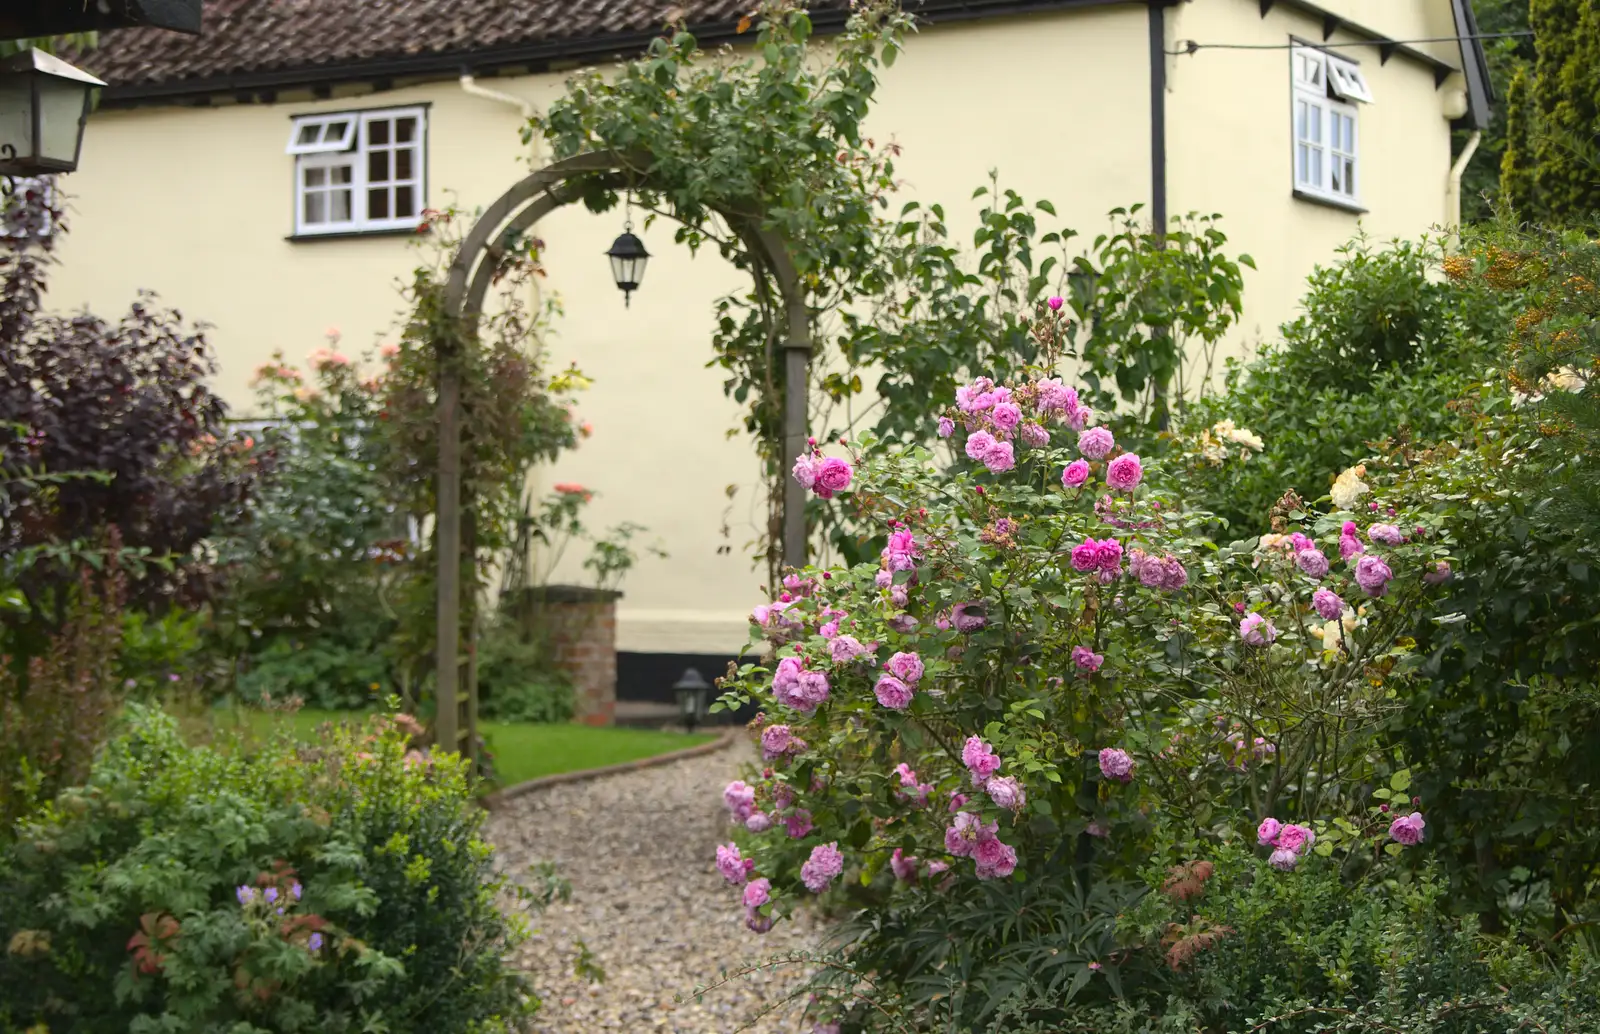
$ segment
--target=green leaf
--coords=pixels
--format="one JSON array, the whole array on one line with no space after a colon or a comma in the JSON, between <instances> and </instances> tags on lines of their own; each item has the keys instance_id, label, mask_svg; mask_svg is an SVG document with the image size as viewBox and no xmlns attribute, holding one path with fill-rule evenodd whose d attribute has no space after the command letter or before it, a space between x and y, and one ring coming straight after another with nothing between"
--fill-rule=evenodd
<instances>
[{"instance_id":1,"label":"green leaf","mask_svg":"<svg viewBox=\"0 0 1600 1034\"><path fill-rule=\"evenodd\" d=\"M1409 769L1402 769L1392 775L1390 781L1390 787L1394 792L1404 794L1411 785L1412 777Z\"/></svg>"}]
</instances>

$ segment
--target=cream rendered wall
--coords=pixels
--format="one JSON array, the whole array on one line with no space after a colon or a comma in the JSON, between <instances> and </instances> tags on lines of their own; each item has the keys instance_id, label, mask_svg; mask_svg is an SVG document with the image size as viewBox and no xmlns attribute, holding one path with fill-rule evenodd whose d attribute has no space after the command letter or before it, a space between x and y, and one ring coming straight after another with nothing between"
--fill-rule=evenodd
<instances>
[{"instance_id":1,"label":"cream rendered wall","mask_svg":"<svg viewBox=\"0 0 1600 1034\"><path fill-rule=\"evenodd\" d=\"M403 308L395 287L421 257L404 236L290 243L292 159L283 154L291 114L429 102L428 203L484 207L527 170L516 108L469 96L450 80L359 97L253 106L105 111L91 119L81 169L65 184L74 196L73 225L50 291L52 304L114 314L142 287L156 288L166 302L213 324L221 392L242 411L250 408L249 376L278 347L298 362L336 325L351 353L391 335ZM549 281L566 310L548 346L554 363L576 360L597 382L579 406L596 431L578 450L537 475L541 485L576 480L597 491L591 525L638 521L672 554L666 561L646 557L628 579L619 613L619 646L626 651L730 652L744 643L748 607L759 600L761 576L747 558L761 515L754 455L737 427L739 408L723 396L717 371L706 369L716 296L742 287L741 274L709 252L694 259L674 244L668 224L638 230L655 256L630 309L622 307L602 254L621 227L620 212L598 217L569 206L540 223ZM991 169L1031 200L1047 196L1087 243L1104 228L1109 207L1149 201L1147 22L1142 4L996 19L923 31L886 75L869 131L900 144L901 200L942 201L958 240L969 241L980 203L969 198ZM1305 273L1355 230L1354 217L1290 197L1286 53L1209 52L1174 60L1169 120L1171 209L1221 211L1236 249L1251 252L1263 268L1246 289L1249 327L1269 330L1288 315ZM1374 233L1417 233L1442 217L1449 143L1427 71L1397 60L1381 71L1368 53L1378 104L1364 111L1361 129ZM1278 11L1262 22L1255 0L1197 0L1176 10L1174 33L1204 40L1283 39L1312 30ZM483 80L542 107L561 92L563 76L547 75ZM575 556L562 563L558 578L583 580Z\"/></svg>"},{"instance_id":2,"label":"cream rendered wall","mask_svg":"<svg viewBox=\"0 0 1600 1034\"><path fill-rule=\"evenodd\" d=\"M1339 48L1339 55L1360 63L1376 102L1358 106L1358 190L1364 215L1293 197L1290 55L1287 50L1201 50L1169 61L1168 128L1170 212L1222 213L1231 252L1251 254L1258 271L1246 270L1243 324L1222 351L1234 353L1275 337L1277 326L1294 315L1308 274L1360 230L1377 240L1420 235L1446 222L1446 182L1451 163L1450 125L1443 112L1443 99L1453 82L1436 92L1430 68L1399 56L1382 65L1375 46ZM1198 0L1175 9L1170 38L1242 44L1287 44L1291 35L1321 41L1321 25L1280 4L1263 20L1255 3ZM1373 0L1396 9L1421 9L1423 0ZM1366 25L1399 35L1406 25L1389 26L1374 18ZM1357 42L1347 34L1336 33L1329 42ZM1446 0L1430 5L1448 11Z\"/></svg>"}]
</instances>

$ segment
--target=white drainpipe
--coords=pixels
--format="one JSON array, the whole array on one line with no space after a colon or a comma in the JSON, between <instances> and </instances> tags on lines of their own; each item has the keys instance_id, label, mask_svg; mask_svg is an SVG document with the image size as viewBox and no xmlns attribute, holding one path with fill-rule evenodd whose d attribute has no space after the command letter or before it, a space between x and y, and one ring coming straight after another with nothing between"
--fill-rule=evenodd
<instances>
[{"instance_id":1,"label":"white drainpipe","mask_svg":"<svg viewBox=\"0 0 1600 1034\"><path fill-rule=\"evenodd\" d=\"M532 102L507 93L480 86L471 74L462 74L459 80L460 88L468 95L519 108L524 125L535 115L536 110ZM536 171L543 165L540 149L540 134L535 130L530 135L529 172ZM530 316L537 317L542 308L542 295L538 277L533 275L530 279ZM530 485L534 483L537 474L530 475Z\"/></svg>"},{"instance_id":2,"label":"white drainpipe","mask_svg":"<svg viewBox=\"0 0 1600 1034\"><path fill-rule=\"evenodd\" d=\"M1459 243L1462 201L1461 197L1462 181L1465 170L1480 145L1482 136L1481 131L1474 131L1468 140L1462 152L1450 170L1447 187L1447 211L1452 220L1450 229Z\"/></svg>"}]
</instances>

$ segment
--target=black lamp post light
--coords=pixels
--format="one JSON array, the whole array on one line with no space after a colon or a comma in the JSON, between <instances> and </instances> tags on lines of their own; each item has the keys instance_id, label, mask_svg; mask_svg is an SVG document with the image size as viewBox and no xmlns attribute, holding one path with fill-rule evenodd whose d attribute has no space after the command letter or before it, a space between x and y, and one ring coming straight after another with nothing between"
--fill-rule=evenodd
<instances>
[{"instance_id":1,"label":"black lamp post light","mask_svg":"<svg viewBox=\"0 0 1600 1034\"><path fill-rule=\"evenodd\" d=\"M614 281L624 295L625 307L629 306L631 293L639 288L650 255L641 240L631 232L631 220L625 224L625 230L614 242L606 253L610 260Z\"/></svg>"},{"instance_id":2,"label":"black lamp post light","mask_svg":"<svg viewBox=\"0 0 1600 1034\"><path fill-rule=\"evenodd\" d=\"M101 80L37 48L30 48L0 61L0 177L32 177L71 172L77 169L87 117L92 109L95 91L105 85Z\"/></svg>"},{"instance_id":3,"label":"black lamp post light","mask_svg":"<svg viewBox=\"0 0 1600 1034\"><path fill-rule=\"evenodd\" d=\"M692 733L697 725L704 721L707 714L709 692L712 687L695 668L690 668L685 671L673 688L677 699L679 712L682 717L686 732Z\"/></svg>"}]
</instances>

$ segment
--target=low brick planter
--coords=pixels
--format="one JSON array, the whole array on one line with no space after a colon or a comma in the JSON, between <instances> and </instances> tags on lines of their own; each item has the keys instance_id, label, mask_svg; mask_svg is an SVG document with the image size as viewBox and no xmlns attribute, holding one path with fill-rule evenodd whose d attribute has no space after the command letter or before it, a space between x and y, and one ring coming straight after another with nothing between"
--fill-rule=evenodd
<instances>
[{"instance_id":1,"label":"low brick planter","mask_svg":"<svg viewBox=\"0 0 1600 1034\"><path fill-rule=\"evenodd\" d=\"M552 585L526 589L507 602L525 638L547 642L552 662L571 679L577 695L577 720L590 725L609 725L614 723L617 679L615 603L622 593L579 586Z\"/></svg>"}]
</instances>

